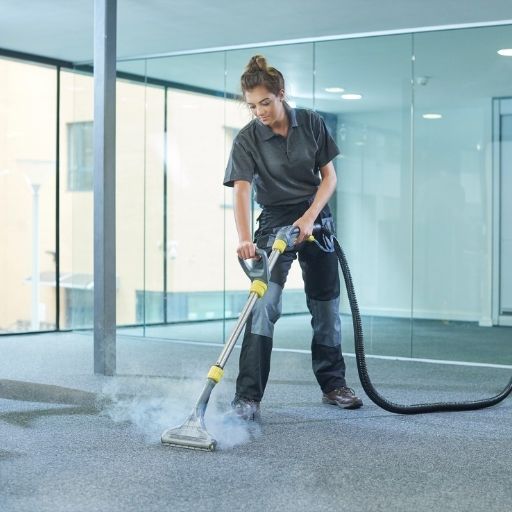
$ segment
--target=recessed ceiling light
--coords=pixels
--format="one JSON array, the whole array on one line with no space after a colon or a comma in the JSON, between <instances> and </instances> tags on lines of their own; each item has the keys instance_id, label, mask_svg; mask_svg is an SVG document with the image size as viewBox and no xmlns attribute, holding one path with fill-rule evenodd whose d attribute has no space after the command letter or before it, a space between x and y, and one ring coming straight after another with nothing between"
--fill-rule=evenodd
<instances>
[{"instance_id":1,"label":"recessed ceiling light","mask_svg":"<svg viewBox=\"0 0 512 512\"><path fill-rule=\"evenodd\" d=\"M512 57L512 48L507 48L509 49L500 49L497 53L502 56Z\"/></svg>"},{"instance_id":2,"label":"recessed ceiling light","mask_svg":"<svg viewBox=\"0 0 512 512\"><path fill-rule=\"evenodd\" d=\"M329 93L340 93L344 92L344 89L339 87L328 87L324 89L326 90L325 91Z\"/></svg>"},{"instance_id":3,"label":"recessed ceiling light","mask_svg":"<svg viewBox=\"0 0 512 512\"><path fill-rule=\"evenodd\" d=\"M345 94L341 95L341 98L347 100L358 100L362 98L362 95L358 94L346 93L348 94Z\"/></svg>"},{"instance_id":4,"label":"recessed ceiling light","mask_svg":"<svg viewBox=\"0 0 512 512\"><path fill-rule=\"evenodd\" d=\"M428 114L424 114L421 116L425 119L431 119L429 120L437 119L441 119L443 116L441 114L433 113L426 113Z\"/></svg>"}]
</instances>

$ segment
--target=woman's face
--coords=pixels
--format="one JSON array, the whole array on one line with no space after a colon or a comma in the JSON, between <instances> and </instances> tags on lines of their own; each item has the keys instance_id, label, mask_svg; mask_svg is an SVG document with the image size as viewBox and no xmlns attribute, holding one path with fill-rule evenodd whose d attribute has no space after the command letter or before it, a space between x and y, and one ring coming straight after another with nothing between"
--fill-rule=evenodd
<instances>
[{"instance_id":1,"label":"woman's face","mask_svg":"<svg viewBox=\"0 0 512 512\"><path fill-rule=\"evenodd\" d=\"M251 111L262 123L268 126L272 126L277 121L283 120L284 109L282 101L284 97L284 91L281 90L278 96L272 93L264 86L260 85L255 87L249 91L245 91L245 100Z\"/></svg>"}]
</instances>

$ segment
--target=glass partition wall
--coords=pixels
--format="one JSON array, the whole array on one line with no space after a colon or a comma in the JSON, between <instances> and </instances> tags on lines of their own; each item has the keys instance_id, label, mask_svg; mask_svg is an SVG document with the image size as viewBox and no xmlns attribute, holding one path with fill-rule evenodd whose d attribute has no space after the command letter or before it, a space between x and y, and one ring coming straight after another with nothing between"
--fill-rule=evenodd
<instances>
[{"instance_id":1,"label":"glass partition wall","mask_svg":"<svg viewBox=\"0 0 512 512\"><path fill-rule=\"evenodd\" d=\"M363 318L367 354L377 357L429 359L496 365L512 365L510 308L506 305L511 289L508 252L510 240L506 210L512 191L508 189L512 59L497 52L512 47L512 26L502 26L339 40L118 62L117 115L117 307L119 334L222 343L246 299L248 284L235 256L237 237L233 217L232 192L221 185L233 137L252 118L240 98L239 77L252 54L262 54L286 76L288 102L295 107L315 109L323 116L342 153L335 159L339 187L330 204L336 216L338 237L347 254ZM59 328L92 328L92 78L89 70L60 69L59 177L60 235ZM34 146L15 145L17 129L9 115L13 96L24 89L4 79L0 84L0 148L0 195L2 247L19 248L1 252L3 283L12 293L4 294L0 308L1 332L30 332L34 316L30 298L33 269L30 262L30 191L19 176L21 161L52 161L52 153L32 155ZM55 327L56 269L50 253L55 245L55 197L48 186L45 210L41 210L42 247L39 277L39 329ZM299 265L293 266L283 299L283 316L276 329L275 348L308 349L310 330ZM38 144L50 147L55 104L55 69L3 59L0 63L19 82L21 68L28 65L34 73L48 74L44 92L40 84L39 108L44 104L46 125L39 130ZM345 295L341 307L345 353L353 351L352 327ZM55 166L49 165L49 183L55 182ZM253 204L253 221L258 215L258 204Z\"/></svg>"},{"instance_id":2,"label":"glass partition wall","mask_svg":"<svg viewBox=\"0 0 512 512\"><path fill-rule=\"evenodd\" d=\"M166 290L160 300L166 304L167 316L159 325L145 324L145 336L222 342L245 300L248 286L235 258L236 232L233 219L231 190L222 188L222 177L233 137L251 118L240 99L239 77L252 54L261 53L286 75L288 102L299 108L313 108L322 115L342 150L335 162L340 184L330 203L336 214L338 234L349 259L363 317L367 353L383 356L509 364L511 332L493 320L492 301L495 277L493 273L493 190L496 171L493 166L493 101L511 95L507 74L512 70L512 61L496 52L510 45L511 27L495 27L289 45L145 60L146 78L167 81L166 176L167 218L165 231L167 239ZM276 327L275 347L307 349L309 344L308 318L298 264L289 276L283 302L284 316ZM347 299L342 304L345 351L354 349ZM197 259L196 243L186 241L192 232L208 253ZM119 69L136 63L121 62ZM254 219L259 212L256 203L253 209ZM474 73L475 66L488 72Z\"/></svg>"},{"instance_id":3,"label":"glass partition wall","mask_svg":"<svg viewBox=\"0 0 512 512\"><path fill-rule=\"evenodd\" d=\"M2 292L0 300L0 333L52 330L56 328L56 218L55 214L56 194L56 110L58 73L54 67L0 58L0 285Z\"/></svg>"},{"instance_id":4,"label":"glass partition wall","mask_svg":"<svg viewBox=\"0 0 512 512\"><path fill-rule=\"evenodd\" d=\"M316 44L315 108L332 116L336 123L336 137L342 154L336 159L338 185L335 199L338 237L345 250L358 296L368 352L386 355L409 356L411 349L412 275L411 224L412 189L411 154L412 64L412 35L397 36L326 42ZM353 335L347 300L344 295L343 312L344 347L352 351Z\"/></svg>"},{"instance_id":5,"label":"glass partition wall","mask_svg":"<svg viewBox=\"0 0 512 512\"><path fill-rule=\"evenodd\" d=\"M412 353L415 357L511 364L512 332L510 328L490 327L500 322L493 318L493 289L501 286L493 281L493 271L505 275L511 259L499 258L499 243L493 248L493 238L498 239L503 222L493 216L493 209L499 203L499 190L494 190L494 183L503 182L499 176L510 174L510 168L500 170L492 153L503 150L498 127L493 129L493 104L512 95L512 58L500 55L499 50L512 47L512 27L501 27L418 34L414 37L414 116L412 120L413 134L413 206L412 223L413 276L412 312L413 320ZM493 263L493 250L498 258Z\"/></svg>"},{"instance_id":6,"label":"glass partition wall","mask_svg":"<svg viewBox=\"0 0 512 512\"><path fill-rule=\"evenodd\" d=\"M60 78L60 117L59 121L60 147L59 155L60 169L59 178L60 220L59 225L60 241L60 324L62 329L72 329L91 328L93 321L93 193L93 77L88 73L79 73L61 69Z\"/></svg>"}]
</instances>

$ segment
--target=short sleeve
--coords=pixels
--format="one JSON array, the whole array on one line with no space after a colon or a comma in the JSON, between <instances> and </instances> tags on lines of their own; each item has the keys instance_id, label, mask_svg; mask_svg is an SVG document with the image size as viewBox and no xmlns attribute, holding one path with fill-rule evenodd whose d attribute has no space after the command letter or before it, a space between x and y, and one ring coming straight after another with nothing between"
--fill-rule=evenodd
<instances>
[{"instance_id":1,"label":"short sleeve","mask_svg":"<svg viewBox=\"0 0 512 512\"><path fill-rule=\"evenodd\" d=\"M321 116L317 115L317 123L315 123L317 127L317 132L315 134L317 145L316 162L319 168L320 168L327 164L340 154L340 151L332 136L330 134L327 128L324 120Z\"/></svg>"},{"instance_id":2,"label":"short sleeve","mask_svg":"<svg viewBox=\"0 0 512 512\"><path fill-rule=\"evenodd\" d=\"M255 164L253 159L240 142L235 139L231 151L225 173L223 185L230 187L233 187L235 181L240 180L252 182L255 172Z\"/></svg>"}]
</instances>

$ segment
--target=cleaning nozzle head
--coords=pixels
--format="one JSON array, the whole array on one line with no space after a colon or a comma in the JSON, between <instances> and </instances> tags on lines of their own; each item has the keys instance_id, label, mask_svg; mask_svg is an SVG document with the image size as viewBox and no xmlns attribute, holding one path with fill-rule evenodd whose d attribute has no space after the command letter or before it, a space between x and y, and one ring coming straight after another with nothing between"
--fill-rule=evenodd
<instances>
[{"instance_id":1,"label":"cleaning nozzle head","mask_svg":"<svg viewBox=\"0 0 512 512\"><path fill-rule=\"evenodd\" d=\"M215 451L217 442L206 430L203 421L193 412L183 425L169 429L163 432L161 439L162 444L178 447L206 451Z\"/></svg>"}]
</instances>

